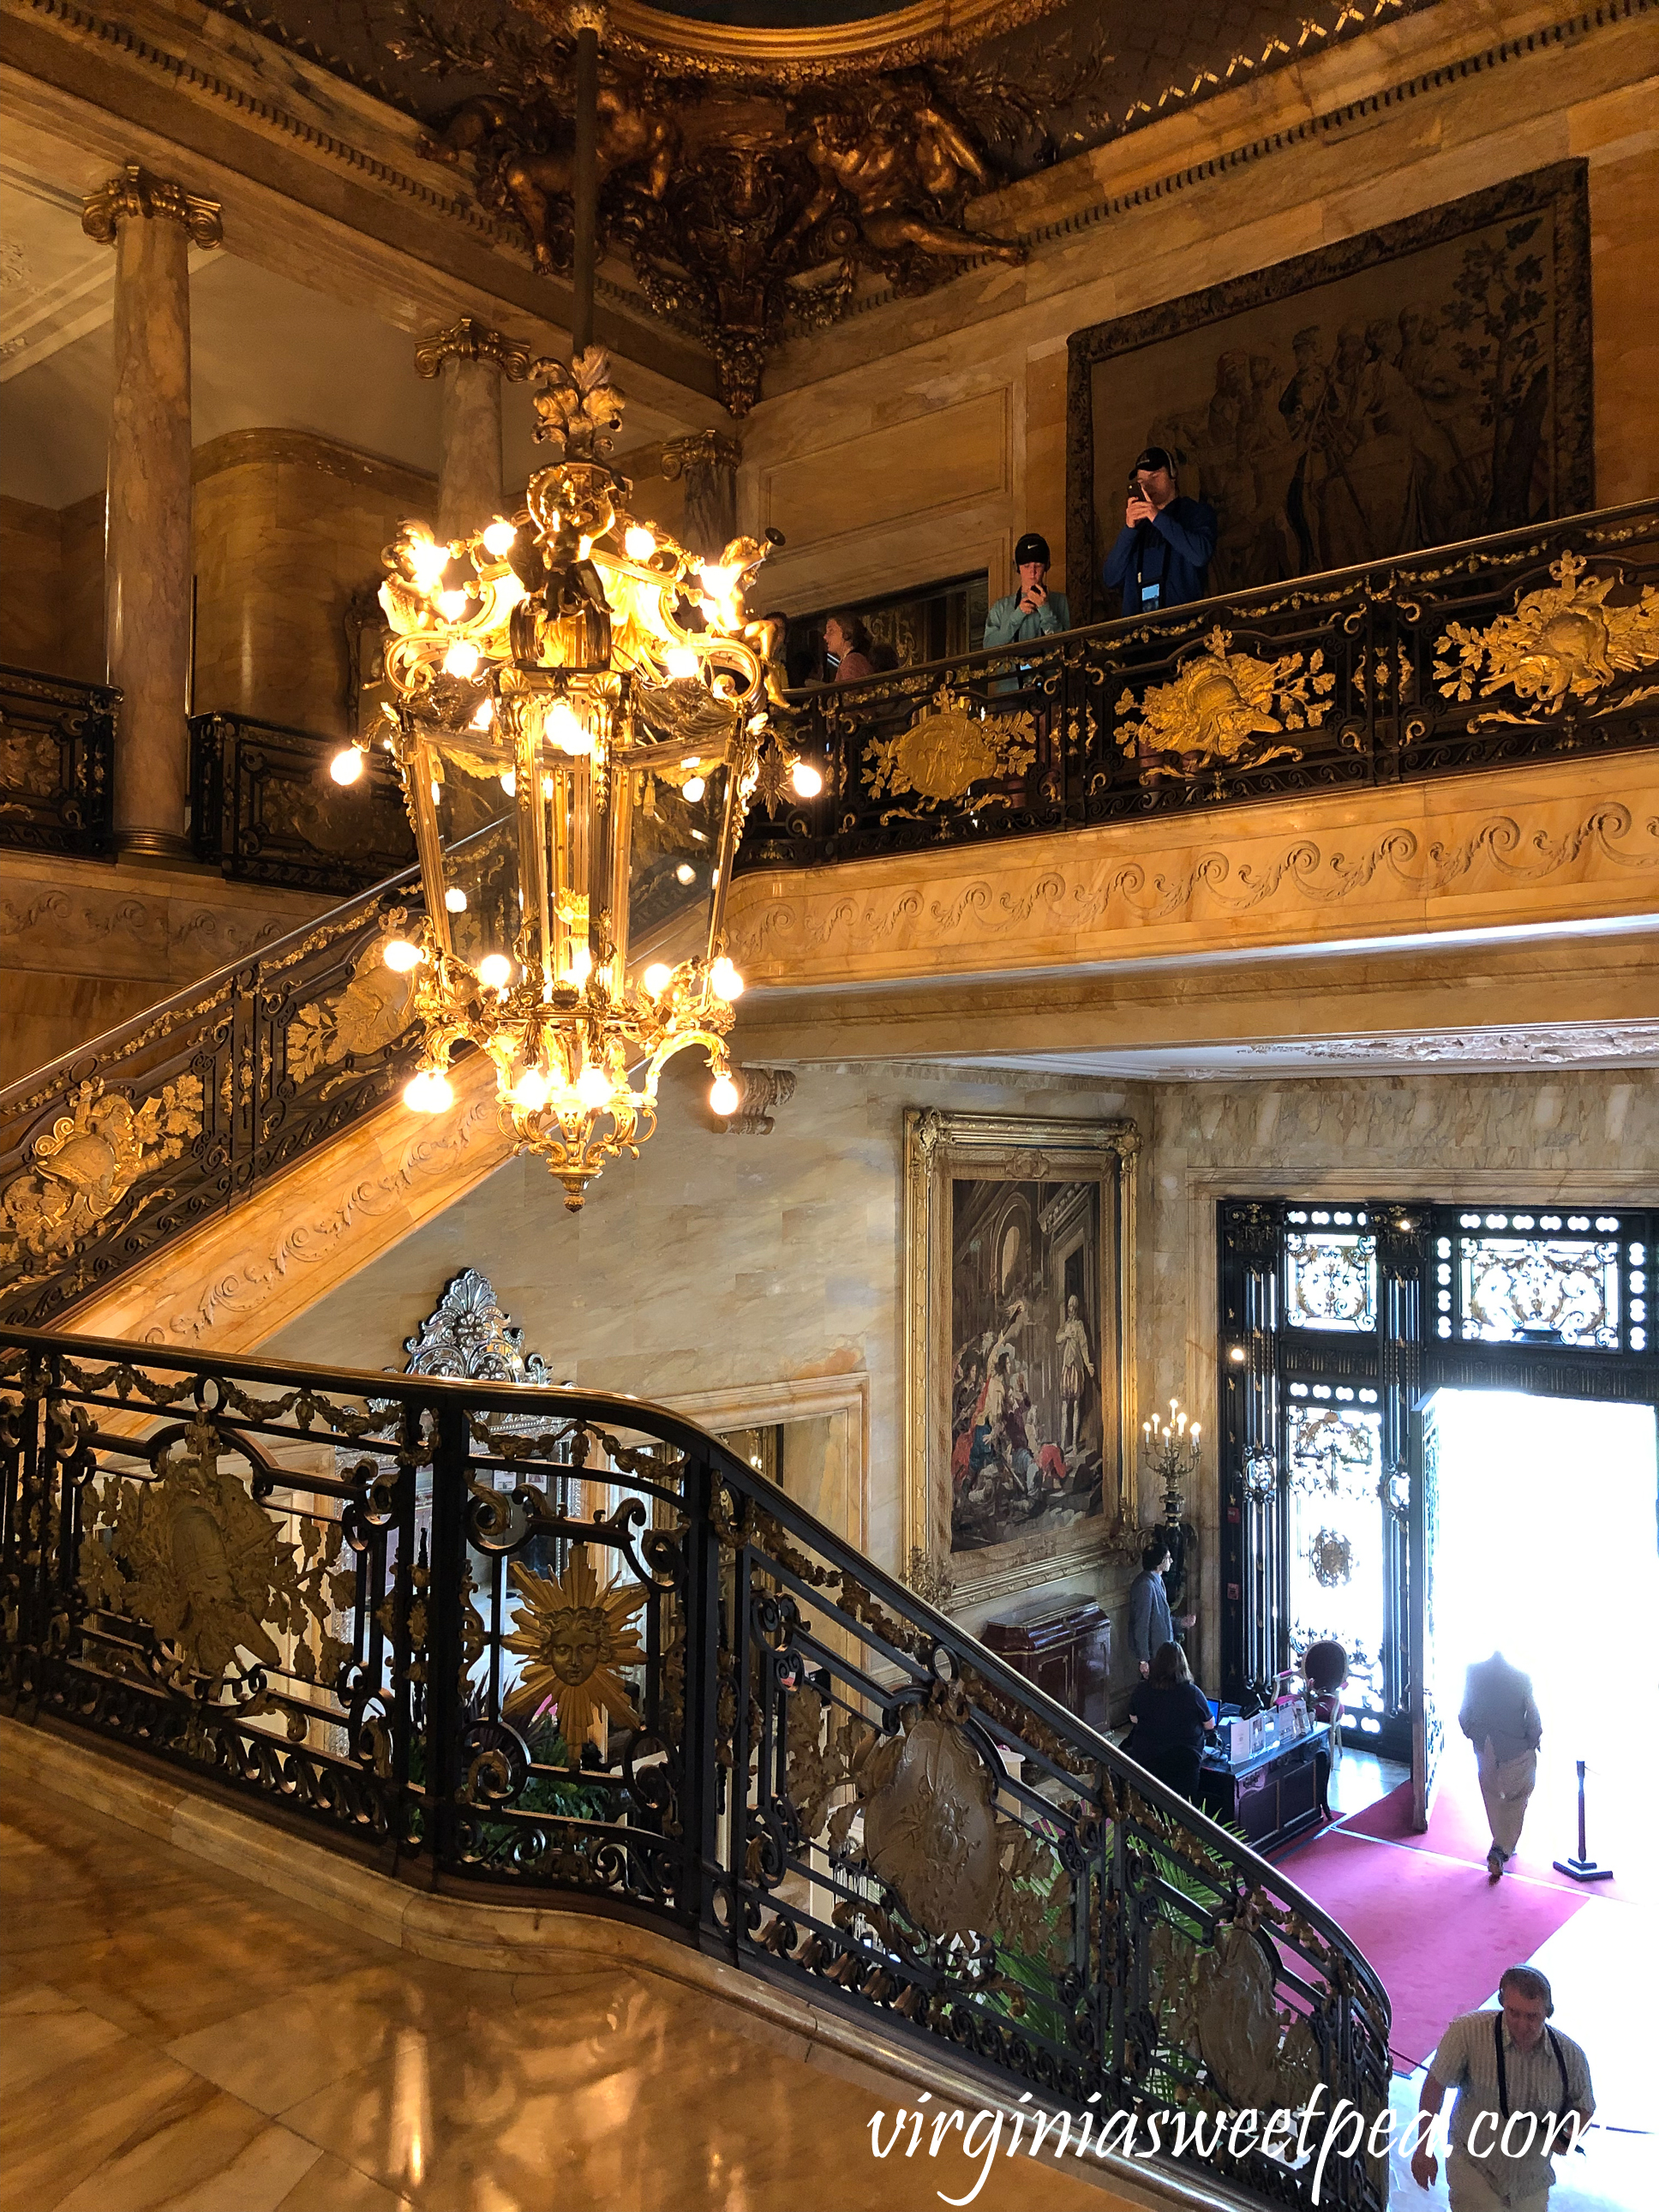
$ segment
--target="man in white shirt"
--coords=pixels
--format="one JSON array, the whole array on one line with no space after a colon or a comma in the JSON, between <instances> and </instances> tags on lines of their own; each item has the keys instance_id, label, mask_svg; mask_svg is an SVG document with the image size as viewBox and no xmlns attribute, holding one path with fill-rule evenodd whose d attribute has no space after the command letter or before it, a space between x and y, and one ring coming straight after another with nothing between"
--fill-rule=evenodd
<instances>
[{"instance_id":1,"label":"man in white shirt","mask_svg":"<svg viewBox=\"0 0 1659 2212\"><path fill-rule=\"evenodd\" d=\"M1573 2147L1595 2108L1586 2055L1577 2043L1547 2025L1553 2008L1548 1978L1534 1968L1518 1965L1507 1970L1499 1984L1500 2011L1465 2014L1449 2022L1432 2059L1419 2100L1421 2112L1439 2113L1447 2088L1458 2091L1451 2124L1447 2180L1451 2212L1545 2212L1554 2177L1550 2158ZM1411 2159L1413 2177L1425 2191L1435 2185L1438 2163L1424 2142Z\"/></svg>"}]
</instances>

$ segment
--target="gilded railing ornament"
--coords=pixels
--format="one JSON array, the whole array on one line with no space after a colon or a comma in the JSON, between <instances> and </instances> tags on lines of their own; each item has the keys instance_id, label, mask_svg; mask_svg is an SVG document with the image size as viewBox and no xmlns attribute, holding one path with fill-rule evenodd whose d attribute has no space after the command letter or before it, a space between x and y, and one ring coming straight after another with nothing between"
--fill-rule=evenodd
<instances>
[{"instance_id":1,"label":"gilded railing ornament","mask_svg":"<svg viewBox=\"0 0 1659 2212\"><path fill-rule=\"evenodd\" d=\"M621 1671L646 1661L632 1618L646 1604L647 1592L641 1585L610 1580L601 1583L587 1545L577 1545L562 1578L545 1578L513 1560L507 1572L520 1603L516 1628L501 1639L501 1649L526 1661L520 1682L503 1700L503 1715L526 1727L551 1711L574 1757L590 1738L605 1753L611 1719L632 1729L641 1725Z\"/></svg>"},{"instance_id":2,"label":"gilded railing ornament","mask_svg":"<svg viewBox=\"0 0 1659 2212\"><path fill-rule=\"evenodd\" d=\"M1173 684L1151 686L1139 696L1127 688L1117 700L1117 744L1126 754L1138 757L1146 777L1183 776L1209 767L1238 769L1258 767L1278 758L1301 758L1302 747L1267 741L1322 725L1335 682L1321 650L1285 654L1268 663L1249 653L1231 652L1232 633L1218 627L1206 638L1203 651L1180 670Z\"/></svg>"},{"instance_id":3,"label":"gilded railing ornament","mask_svg":"<svg viewBox=\"0 0 1659 2212\"><path fill-rule=\"evenodd\" d=\"M1036 759L1035 727L1029 711L998 715L979 714L969 699L941 686L927 710L905 731L868 745L864 768L864 782L873 796L915 797L920 805L884 812L883 821L915 817L963 797L977 784L1022 776ZM988 791L976 804L988 809L1016 803L1006 792Z\"/></svg>"},{"instance_id":4,"label":"gilded railing ornament","mask_svg":"<svg viewBox=\"0 0 1659 2212\"><path fill-rule=\"evenodd\" d=\"M1585 558L1568 550L1552 564L1554 586L1520 595L1514 611L1481 627L1451 623L1438 640L1434 676L1442 696L1462 703L1510 690L1522 702L1520 711L1498 709L1471 718L1472 731L1497 724L1536 724L1571 714L1575 705L1591 706L1620 676L1659 665L1659 586L1644 586L1635 605L1612 607L1606 603L1620 579L1589 575ZM1620 710L1659 695L1659 684L1622 694L1617 703Z\"/></svg>"},{"instance_id":5,"label":"gilded railing ornament","mask_svg":"<svg viewBox=\"0 0 1659 2212\"><path fill-rule=\"evenodd\" d=\"M414 988L410 976L388 969L384 958L385 942L401 927L406 916L399 908L386 915L380 935L368 941L356 957L349 981L343 991L304 1004L286 1028L285 1041L288 1075L301 1084L323 1068L379 1053L412 1026ZM344 1077L325 1085L321 1095L326 1097Z\"/></svg>"},{"instance_id":6,"label":"gilded railing ornament","mask_svg":"<svg viewBox=\"0 0 1659 2212\"><path fill-rule=\"evenodd\" d=\"M109 1220L137 1182L178 1157L203 1130L204 1091L200 1078L186 1073L137 1107L125 1093L106 1091L101 1078L82 1081L68 1102L70 1107L30 1148L33 1171L15 1178L0 1194L0 1276L10 1285L48 1277Z\"/></svg>"},{"instance_id":7,"label":"gilded railing ornament","mask_svg":"<svg viewBox=\"0 0 1659 2212\"><path fill-rule=\"evenodd\" d=\"M128 163L84 203L81 226L87 235L103 244L114 244L120 220L133 217L169 220L185 228L191 244L205 249L222 242L222 210L219 203L190 192L173 181L157 177L135 163Z\"/></svg>"}]
</instances>

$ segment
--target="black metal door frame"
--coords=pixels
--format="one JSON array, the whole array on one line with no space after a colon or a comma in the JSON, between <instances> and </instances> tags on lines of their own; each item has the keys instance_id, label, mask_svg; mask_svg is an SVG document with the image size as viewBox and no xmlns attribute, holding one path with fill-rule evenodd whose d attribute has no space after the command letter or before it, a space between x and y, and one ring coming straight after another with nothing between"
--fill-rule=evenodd
<instances>
[{"instance_id":1,"label":"black metal door frame","mask_svg":"<svg viewBox=\"0 0 1659 2212\"><path fill-rule=\"evenodd\" d=\"M1413 1650L1408 1517L1417 1478L1412 1442L1414 1413L1440 1387L1481 1387L1659 1407L1659 1364L1650 1321L1659 1210L1543 1201L1455 1205L1440 1201L1240 1199L1218 1202L1218 1415L1222 1623L1222 1695L1236 1699L1267 1694L1275 1674L1290 1664L1290 1523L1285 1437L1293 1389L1328 1401L1364 1396L1381 1414L1382 1479L1379 1497L1384 1585L1382 1657L1385 1708L1377 1728L1348 1739L1401 1760L1410 1759ZM1527 1242L1534 1231L1617 1243L1617 1345L1596 1350L1559 1341L1488 1341L1464 1334L1462 1244L1502 1237ZM1286 1311L1286 1235L1328 1225L1371 1234L1376 1244L1376 1328L1346 1334L1292 1323Z\"/></svg>"}]
</instances>

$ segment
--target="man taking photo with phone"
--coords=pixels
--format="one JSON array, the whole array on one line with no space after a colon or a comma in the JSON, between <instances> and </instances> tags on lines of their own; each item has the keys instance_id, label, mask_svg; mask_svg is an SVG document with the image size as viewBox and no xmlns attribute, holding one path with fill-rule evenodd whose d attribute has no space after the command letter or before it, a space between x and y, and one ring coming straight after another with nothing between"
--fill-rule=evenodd
<instances>
[{"instance_id":1,"label":"man taking photo with phone","mask_svg":"<svg viewBox=\"0 0 1659 2212\"><path fill-rule=\"evenodd\" d=\"M1055 634L1072 627L1068 602L1064 592L1048 591L1045 581L1051 561L1048 543L1041 534L1029 532L1020 538L1013 551L1018 579L1018 590L1000 599L988 610L983 641L986 649L1004 647Z\"/></svg>"},{"instance_id":2,"label":"man taking photo with phone","mask_svg":"<svg viewBox=\"0 0 1659 2212\"><path fill-rule=\"evenodd\" d=\"M1215 547L1218 524L1214 509L1206 501L1178 495L1175 462L1164 447L1149 447L1137 458L1126 505L1124 526L1108 554L1103 572L1105 585L1121 592L1123 616L1147 613L1204 599L1209 592L1208 566Z\"/></svg>"}]
</instances>

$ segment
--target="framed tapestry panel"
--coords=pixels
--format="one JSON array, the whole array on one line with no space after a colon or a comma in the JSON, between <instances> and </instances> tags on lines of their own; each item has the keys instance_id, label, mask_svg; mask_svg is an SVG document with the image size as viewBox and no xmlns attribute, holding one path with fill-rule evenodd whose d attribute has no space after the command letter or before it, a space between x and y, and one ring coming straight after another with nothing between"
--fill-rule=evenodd
<instances>
[{"instance_id":1,"label":"framed tapestry panel","mask_svg":"<svg viewBox=\"0 0 1659 2212\"><path fill-rule=\"evenodd\" d=\"M911 1110L906 1114L906 1548L912 1574L948 1572L958 1602L992 1596L1097 1563L1135 1532L1133 1378L1134 1170L1139 1140L1130 1121L1087 1123Z\"/></svg>"},{"instance_id":2,"label":"framed tapestry panel","mask_svg":"<svg viewBox=\"0 0 1659 2212\"><path fill-rule=\"evenodd\" d=\"M1131 462L1145 445L1163 445L1178 458L1180 491L1210 501L1220 526L1210 586L1218 595L1581 512L1592 506L1590 294L1586 164L1568 161L1251 274L1073 334L1068 367L1068 592L1076 620L1098 621L1117 611L1100 578L1104 556L1121 528Z\"/></svg>"}]
</instances>

